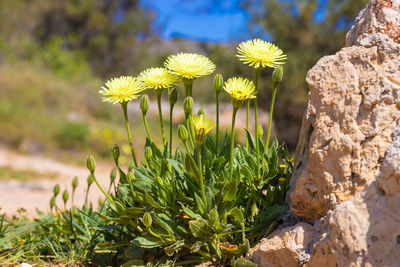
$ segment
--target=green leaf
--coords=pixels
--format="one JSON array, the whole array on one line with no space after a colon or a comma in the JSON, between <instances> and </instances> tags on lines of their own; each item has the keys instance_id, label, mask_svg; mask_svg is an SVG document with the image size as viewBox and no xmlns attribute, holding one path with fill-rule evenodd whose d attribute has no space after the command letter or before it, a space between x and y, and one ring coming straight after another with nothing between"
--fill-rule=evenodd
<instances>
[{"instance_id":1,"label":"green leaf","mask_svg":"<svg viewBox=\"0 0 400 267\"><path fill-rule=\"evenodd\" d=\"M163 207L156 202L152 197L151 195L146 192L145 195L146 202L153 207L157 209L162 209Z\"/></svg>"},{"instance_id":2,"label":"green leaf","mask_svg":"<svg viewBox=\"0 0 400 267\"><path fill-rule=\"evenodd\" d=\"M190 251L195 253L199 251L200 250L202 246L206 245L207 244L201 241L197 241L191 246Z\"/></svg>"},{"instance_id":3,"label":"green leaf","mask_svg":"<svg viewBox=\"0 0 400 267\"><path fill-rule=\"evenodd\" d=\"M171 256L175 253L177 252L184 246L185 242L183 240L179 240L177 241L171 245L164 248L165 253L169 256Z\"/></svg>"},{"instance_id":4,"label":"green leaf","mask_svg":"<svg viewBox=\"0 0 400 267\"><path fill-rule=\"evenodd\" d=\"M139 259L134 259L130 260L122 265L120 266L123 267L128 267L132 266L139 267L144 267L146 266L143 260Z\"/></svg>"},{"instance_id":5,"label":"green leaf","mask_svg":"<svg viewBox=\"0 0 400 267\"><path fill-rule=\"evenodd\" d=\"M197 214L188 208L186 207L181 203L180 203L182 207L183 212L192 219L200 219L201 217L201 215Z\"/></svg>"},{"instance_id":6,"label":"green leaf","mask_svg":"<svg viewBox=\"0 0 400 267\"><path fill-rule=\"evenodd\" d=\"M195 196L195 200L197 205L198 210L200 214L204 214L205 212L205 206L203 201L201 197L196 193L193 195Z\"/></svg>"},{"instance_id":7,"label":"green leaf","mask_svg":"<svg viewBox=\"0 0 400 267\"><path fill-rule=\"evenodd\" d=\"M201 218L202 219L193 220L189 222L189 228L191 231L194 237L204 239L211 234L210 227L209 229L207 221Z\"/></svg>"},{"instance_id":8,"label":"green leaf","mask_svg":"<svg viewBox=\"0 0 400 267\"><path fill-rule=\"evenodd\" d=\"M237 185L237 181L235 180L233 180L229 182L223 187L222 193L223 195L223 202L225 202L234 201L236 198Z\"/></svg>"},{"instance_id":9,"label":"green leaf","mask_svg":"<svg viewBox=\"0 0 400 267\"><path fill-rule=\"evenodd\" d=\"M240 258L236 260L235 260L233 264L232 263L233 267L255 267L259 266L255 263L251 261L243 259L244 258Z\"/></svg>"},{"instance_id":10,"label":"green leaf","mask_svg":"<svg viewBox=\"0 0 400 267\"><path fill-rule=\"evenodd\" d=\"M199 171L196 164L191 155L186 155L185 162L186 171L190 177L196 181L200 175Z\"/></svg>"},{"instance_id":11,"label":"green leaf","mask_svg":"<svg viewBox=\"0 0 400 267\"><path fill-rule=\"evenodd\" d=\"M140 247L147 248L154 248L164 246L165 244L163 241L158 238L154 236L143 237L141 236L139 237L138 237L133 240L132 239L132 244L136 245Z\"/></svg>"},{"instance_id":12,"label":"green leaf","mask_svg":"<svg viewBox=\"0 0 400 267\"><path fill-rule=\"evenodd\" d=\"M236 207L234 208L230 211L230 215L233 216L233 217L237 223L238 222L240 225L244 224L244 217L242 211Z\"/></svg>"}]
</instances>

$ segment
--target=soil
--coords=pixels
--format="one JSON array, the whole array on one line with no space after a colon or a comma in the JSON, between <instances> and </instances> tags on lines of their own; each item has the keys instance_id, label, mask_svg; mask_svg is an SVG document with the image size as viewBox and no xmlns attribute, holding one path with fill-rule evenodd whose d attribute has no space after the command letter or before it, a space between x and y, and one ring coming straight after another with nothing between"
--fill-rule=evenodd
<instances>
[{"instance_id":1,"label":"soil","mask_svg":"<svg viewBox=\"0 0 400 267\"><path fill-rule=\"evenodd\" d=\"M79 184L76 190L74 200L74 205L81 206L85 200L85 194L87 185L86 180L89 173L83 162L81 166L70 165L46 158L38 156L20 154L4 147L0 147L0 167L9 167L17 171L32 170L41 176L31 181L20 181L8 179L4 179L0 180L0 205L1 209L0 214L6 213L7 217L17 214L18 208L23 208L27 211L23 214L31 218L36 217L36 208L42 211L49 211L49 203L50 199L53 195L53 188L58 182L61 188L59 196L57 198L57 205L63 208L63 203L61 197L62 192L67 188L70 194L70 199L68 200L67 207L71 206L72 179L77 175L79 179ZM96 176L101 184L108 189L109 181L109 173L113 166L103 163L96 163ZM103 197L101 192L93 182L90 190L89 199L95 205L97 204L99 197ZM52 177L48 177L51 172Z\"/></svg>"}]
</instances>

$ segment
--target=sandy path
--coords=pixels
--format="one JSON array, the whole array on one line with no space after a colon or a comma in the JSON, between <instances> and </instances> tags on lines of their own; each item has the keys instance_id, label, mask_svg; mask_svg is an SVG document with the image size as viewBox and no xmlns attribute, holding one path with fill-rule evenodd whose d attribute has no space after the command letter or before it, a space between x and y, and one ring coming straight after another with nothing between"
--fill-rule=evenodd
<instances>
[{"instance_id":1,"label":"sandy path","mask_svg":"<svg viewBox=\"0 0 400 267\"><path fill-rule=\"evenodd\" d=\"M6 212L7 215L15 214L18 209L22 207L27 210L26 216L33 217L36 215L36 208L45 211L49 211L49 201L53 194L53 188L55 184L59 183L61 188L59 196L57 198L57 205L63 208L63 203L61 197L63 191L66 187L70 194L69 205L71 200L71 183L74 176L78 176L79 180L79 185L76 191L74 203L78 206L84 204L86 185L86 180L89 173L83 163L81 167L66 164L38 156L22 155L0 146L0 166L7 166L15 170L32 170L42 175L37 180L26 182L22 182L14 180L0 180L0 207L2 207L1 213ZM96 174L101 184L108 188L109 180L109 173L112 167L111 165L97 164L96 170ZM93 203L97 203L98 198L103 195L93 182L90 191L89 198ZM57 174L57 178L51 178L46 177L49 173L53 173Z\"/></svg>"}]
</instances>

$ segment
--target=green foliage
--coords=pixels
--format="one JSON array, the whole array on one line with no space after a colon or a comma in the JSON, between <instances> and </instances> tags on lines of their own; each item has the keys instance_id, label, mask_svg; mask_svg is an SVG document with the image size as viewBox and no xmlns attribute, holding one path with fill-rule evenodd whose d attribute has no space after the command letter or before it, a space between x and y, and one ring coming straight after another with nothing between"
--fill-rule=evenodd
<instances>
[{"instance_id":1,"label":"green foliage","mask_svg":"<svg viewBox=\"0 0 400 267\"><path fill-rule=\"evenodd\" d=\"M112 259L115 264L130 264L156 266L163 263L184 264L195 264L207 261L229 264L236 266L234 262L248 250L250 246L276 227L279 220L287 210L284 200L292 168L292 164L286 148L279 146L276 138L268 151L264 154L264 145L260 146L262 157L260 179L255 178L256 158L254 154L255 146L254 137L247 133L251 139L249 150L242 146L236 147L234 155L234 180L229 180L229 173L225 167L229 160L230 143L227 135L217 151L212 138L207 138L201 150L207 206L202 202L199 180L199 170L196 164L196 156L176 150L174 158L168 158L168 150L161 151L153 143L147 142L146 149L151 149L153 157L142 160L142 166L134 169L133 178L130 182L123 178L129 175L120 169L120 182L105 215L97 214L109 222L106 227L118 233L105 243L98 244L95 249L96 253L114 252L116 256Z\"/></svg>"},{"instance_id":2,"label":"green foliage","mask_svg":"<svg viewBox=\"0 0 400 267\"><path fill-rule=\"evenodd\" d=\"M89 131L89 127L87 124L76 122L66 121L61 127L60 131L57 135L57 139L61 147L68 148L83 148L87 147L88 143Z\"/></svg>"}]
</instances>

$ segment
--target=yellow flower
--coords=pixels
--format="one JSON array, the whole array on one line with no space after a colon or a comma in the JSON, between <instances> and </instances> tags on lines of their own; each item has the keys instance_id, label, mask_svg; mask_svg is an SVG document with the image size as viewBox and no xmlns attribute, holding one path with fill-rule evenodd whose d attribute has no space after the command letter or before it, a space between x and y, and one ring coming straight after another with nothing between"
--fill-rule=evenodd
<instances>
[{"instance_id":1,"label":"yellow flower","mask_svg":"<svg viewBox=\"0 0 400 267\"><path fill-rule=\"evenodd\" d=\"M241 77L237 78L238 77L232 77L234 78L230 78L225 82L224 86L224 90L233 98L240 101L252 98L255 98L255 86L253 82Z\"/></svg>"},{"instance_id":2,"label":"yellow flower","mask_svg":"<svg viewBox=\"0 0 400 267\"><path fill-rule=\"evenodd\" d=\"M238 54L238 58L245 63L256 68L262 68L267 66L274 68L280 65L283 65L287 57L283 52L283 51L273 44L260 39L254 39L244 42L240 43L237 48Z\"/></svg>"},{"instance_id":3,"label":"yellow flower","mask_svg":"<svg viewBox=\"0 0 400 267\"><path fill-rule=\"evenodd\" d=\"M105 102L111 102L114 104L118 103L122 103L130 101L139 97L139 93L146 89L143 84L139 79L129 76L120 76L122 77L112 79L106 82L104 87L98 92L103 95L104 95L103 100Z\"/></svg>"},{"instance_id":4,"label":"yellow flower","mask_svg":"<svg viewBox=\"0 0 400 267\"><path fill-rule=\"evenodd\" d=\"M212 119L208 117L205 117L204 114L202 114L192 117L192 121L194 126L195 134L195 138L196 144L200 144L204 143L205 139L205 135L215 127L215 123L213 123Z\"/></svg>"},{"instance_id":5,"label":"yellow flower","mask_svg":"<svg viewBox=\"0 0 400 267\"><path fill-rule=\"evenodd\" d=\"M280 168L286 168L288 166L284 164L280 164Z\"/></svg>"},{"instance_id":6,"label":"yellow flower","mask_svg":"<svg viewBox=\"0 0 400 267\"><path fill-rule=\"evenodd\" d=\"M139 75L139 77L143 82L144 86L147 88L152 88L156 90L165 89L165 88L169 88L175 84L178 80L179 78L175 75L169 72L168 69L164 68L149 68L145 70Z\"/></svg>"},{"instance_id":7,"label":"yellow flower","mask_svg":"<svg viewBox=\"0 0 400 267\"><path fill-rule=\"evenodd\" d=\"M193 79L213 73L215 69L214 63L210 61L207 57L197 54L191 53L181 53L169 56L164 64L167 69L171 72L183 78L194 80Z\"/></svg>"}]
</instances>

